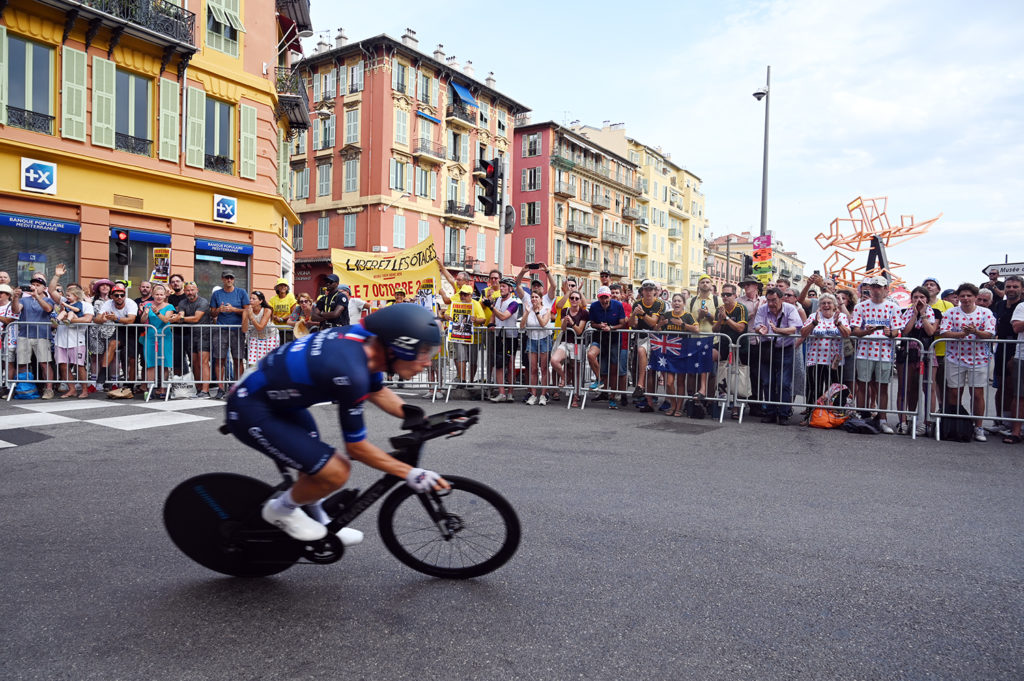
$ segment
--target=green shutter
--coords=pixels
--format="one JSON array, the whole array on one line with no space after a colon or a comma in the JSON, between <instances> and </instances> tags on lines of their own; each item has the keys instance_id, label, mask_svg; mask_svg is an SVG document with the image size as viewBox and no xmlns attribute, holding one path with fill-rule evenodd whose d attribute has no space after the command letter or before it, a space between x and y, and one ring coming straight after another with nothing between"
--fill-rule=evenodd
<instances>
[{"instance_id":1,"label":"green shutter","mask_svg":"<svg viewBox=\"0 0 1024 681\"><path fill-rule=\"evenodd\" d=\"M159 92L159 150L158 155L161 160L177 162L179 155L179 139L178 135L179 119L179 92L177 83L168 79L161 78Z\"/></svg>"},{"instance_id":2,"label":"green shutter","mask_svg":"<svg viewBox=\"0 0 1024 681\"><path fill-rule=\"evenodd\" d=\"M188 88L187 95L186 155L186 165L199 168L205 168L205 93L195 88Z\"/></svg>"},{"instance_id":3,"label":"green shutter","mask_svg":"<svg viewBox=\"0 0 1024 681\"><path fill-rule=\"evenodd\" d=\"M255 107L242 104L240 108L241 115L240 136L240 177L255 180L257 172L257 152L256 148L257 132L257 111Z\"/></svg>"},{"instance_id":4,"label":"green shutter","mask_svg":"<svg viewBox=\"0 0 1024 681\"><path fill-rule=\"evenodd\" d=\"M65 46L62 50L62 115L61 132L63 137L80 141L86 141L86 53Z\"/></svg>"},{"instance_id":5,"label":"green shutter","mask_svg":"<svg viewBox=\"0 0 1024 681\"><path fill-rule=\"evenodd\" d=\"M93 63L92 86L93 90L92 107L92 144L113 149L115 143L115 93L116 71L114 62L94 56Z\"/></svg>"},{"instance_id":6,"label":"green shutter","mask_svg":"<svg viewBox=\"0 0 1024 681\"><path fill-rule=\"evenodd\" d=\"M0 26L0 124L6 125L7 121L7 65L8 61L7 56L7 36L5 27Z\"/></svg>"}]
</instances>

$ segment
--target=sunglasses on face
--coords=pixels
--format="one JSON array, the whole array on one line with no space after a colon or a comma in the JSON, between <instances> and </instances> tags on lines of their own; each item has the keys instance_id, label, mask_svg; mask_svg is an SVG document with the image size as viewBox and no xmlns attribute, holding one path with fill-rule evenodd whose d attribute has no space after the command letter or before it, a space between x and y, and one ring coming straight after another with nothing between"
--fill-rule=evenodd
<instances>
[{"instance_id":1,"label":"sunglasses on face","mask_svg":"<svg viewBox=\"0 0 1024 681\"><path fill-rule=\"evenodd\" d=\"M572 296L571 295L570 300L581 300L580 296Z\"/></svg>"},{"instance_id":2,"label":"sunglasses on face","mask_svg":"<svg viewBox=\"0 0 1024 681\"><path fill-rule=\"evenodd\" d=\"M722 295L724 297L731 297L735 295L734 293L723 292Z\"/></svg>"},{"instance_id":3,"label":"sunglasses on face","mask_svg":"<svg viewBox=\"0 0 1024 681\"><path fill-rule=\"evenodd\" d=\"M124 293L116 293L111 295L114 298L124 298L126 297Z\"/></svg>"}]
</instances>

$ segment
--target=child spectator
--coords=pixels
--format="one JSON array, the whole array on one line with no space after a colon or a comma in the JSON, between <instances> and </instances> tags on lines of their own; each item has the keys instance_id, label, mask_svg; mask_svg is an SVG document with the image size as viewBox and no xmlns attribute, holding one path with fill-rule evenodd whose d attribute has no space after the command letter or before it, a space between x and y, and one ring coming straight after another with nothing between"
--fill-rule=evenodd
<instances>
[{"instance_id":1,"label":"child spectator","mask_svg":"<svg viewBox=\"0 0 1024 681\"><path fill-rule=\"evenodd\" d=\"M66 288L67 297L59 300L63 310L58 315L59 324L55 336L56 361L60 380L67 382L68 389L61 398L79 397L84 399L89 394L86 382L87 377L85 367L87 352L87 335L89 326L93 322L94 307L85 297L84 291L74 284Z\"/></svg>"}]
</instances>

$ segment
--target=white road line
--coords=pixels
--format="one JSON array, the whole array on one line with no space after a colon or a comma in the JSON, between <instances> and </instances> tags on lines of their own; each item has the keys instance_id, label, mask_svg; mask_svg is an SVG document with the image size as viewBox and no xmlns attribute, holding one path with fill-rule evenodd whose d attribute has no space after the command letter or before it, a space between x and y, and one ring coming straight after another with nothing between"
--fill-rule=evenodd
<instances>
[{"instance_id":1,"label":"white road line","mask_svg":"<svg viewBox=\"0 0 1024 681\"><path fill-rule=\"evenodd\" d=\"M225 403L219 400L203 399L186 399L182 400L171 400L166 402L161 400L152 400L147 403L136 403L132 406L153 410L170 412L202 408L219 407L223 408Z\"/></svg>"},{"instance_id":2,"label":"white road line","mask_svg":"<svg viewBox=\"0 0 1024 681\"><path fill-rule=\"evenodd\" d=\"M204 420L213 420L208 417L176 412L164 412L149 414L126 416L83 421L87 423L91 423L124 431L133 431L165 426L186 424Z\"/></svg>"},{"instance_id":3,"label":"white road line","mask_svg":"<svg viewBox=\"0 0 1024 681\"><path fill-rule=\"evenodd\" d=\"M53 425L65 423L72 423L80 420L47 413L23 413L4 416L0 417L0 431L8 429Z\"/></svg>"},{"instance_id":4,"label":"white road line","mask_svg":"<svg viewBox=\"0 0 1024 681\"><path fill-rule=\"evenodd\" d=\"M110 401L88 400L81 400L77 398L69 398L60 402L46 402L35 404L20 404L16 406L29 411L41 413L50 413L68 411L113 408L119 408L125 406L124 403Z\"/></svg>"}]
</instances>

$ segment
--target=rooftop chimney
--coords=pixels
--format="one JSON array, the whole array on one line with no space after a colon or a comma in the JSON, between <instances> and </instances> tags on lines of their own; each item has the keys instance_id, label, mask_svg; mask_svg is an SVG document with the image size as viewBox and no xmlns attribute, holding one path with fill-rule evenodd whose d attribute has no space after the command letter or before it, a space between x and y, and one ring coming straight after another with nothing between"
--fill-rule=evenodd
<instances>
[{"instance_id":1,"label":"rooftop chimney","mask_svg":"<svg viewBox=\"0 0 1024 681\"><path fill-rule=\"evenodd\" d=\"M418 49L418 39L414 30L410 28L406 28L406 30L401 39L402 39L403 44L414 49Z\"/></svg>"},{"instance_id":2,"label":"rooftop chimney","mask_svg":"<svg viewBox=\"0 0 1024 681\"><path fill-rule=\"evenodd\" d=\"M434 59L440 62L443 62L445 58L445 54L443 50L443 44L438 44L433 54Z\"/></svg>"},{"instance_id":3,"label":"rooftop chimney","mask_svg":"<svg viewBox=\"0 0 1024 681\"><path fill-rule=\"evenodd\" d=\"M496 81L494 77L494 72L489 72L489 73L485 81L485 83L489 88L494 89L496 85Z\"/></svg>"},{"instance_id":4,"label":"rooftop chimney","mask_svg":"<svg viewBox=\"0 0 1024 681\"><path fill-rule=\"evenodd\" d=\"M474 68L471 60L467 60L466 64L463 69L464 72L467 76L472 77L474 76Z\"/></svg>"},{"instance_id":5,"label":"rooftop chimney","mask_svg":"<svg viewBox=\"0 0 1024 681\"><path fill-rule=\"evenodd\" d=\"M344 32L343 28L339 27L338 31L335 37L335 44L336 48L340 48L346 45L348 41L347 37Z\"/></svg>"},{"instance_id":6,"label":"rooftop chimney","mask_svg":"<svg viewBox=\"0 0 1024 681\"><path fill-rule=\"evenodd\" d=\"M453 55L446 58L446 64L454 70L458 70L460 67L457 61L457 57Z\"/></svg>"}]
</instances>

